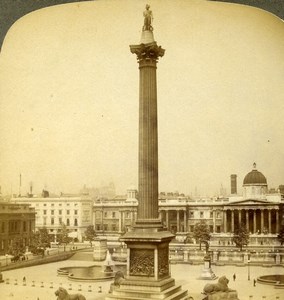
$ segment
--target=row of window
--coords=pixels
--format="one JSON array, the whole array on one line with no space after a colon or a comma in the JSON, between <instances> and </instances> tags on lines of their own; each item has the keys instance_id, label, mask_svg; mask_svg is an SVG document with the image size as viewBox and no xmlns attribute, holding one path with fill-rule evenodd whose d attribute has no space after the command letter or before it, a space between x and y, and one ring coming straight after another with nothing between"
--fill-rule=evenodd
<instances>
[{"instance_id":1,"label":"row of window","mask_svg":"<svg viewBox=\"0 0 284 300\"><path fill-rule=\"evenodd\" d=\"M103 213L103 217L106 218L120 218L120 212L108 211L104 211ZM125 213L124 211L124 218L126 219L130 219L131 217L131 212L126 211ZM96 212L98 219L101 215L101 212L99 211Z\"/></svg>"},{"instance_id":2,"label":"row of window","mask_svg":"<svg viewBox=\"0 0 284 300\"><path fill-rule=\"evenodd\" d=\"M66 219L66 222L64 222L66 226L70 226L71 224L70 219ZM55 218L51 217L53 218L50 218L50 223L51 225L55 225ZM43 219L43 225L47 225L47 219L45 216ZM63 222L62 218L58 218L58 223L56 223L61 225ZM78 220L76 219L74 219L74 223L73 224L74 226L78 226Z\"/></svg>"},{"instance_id":3,"label":"row of window","mask_svg":"<svg viewBox=\"0 0 284 300\"><path fill-rule=\"evenodd\" d=\"M118 218L116 219L120 218L120 212L108 211L104 211L103 213L103 217L106 218L114 218L112 219ZM189 211L189 218L193 218L196 217L197 219L197 214L199 214L198 218L204 218L205 216L205 212L203 211ZM131 217L131 212L126 211L125 213L124 211L124 218L126 219L130 219ZM220 219L221 217L221 213L217 211L215 214L215 217L216 219ZM96 214L97 218L100 218L101 216L101 211L97 211ZM213 211L210 211L210 214L209 218L213 218ZM66 213L69 214L69 213L70 212ZM75 214L77 214L76 212Z\"/></svg>"},{"instance_id":4,"label":"row of window","mask_svg":"<svg viewBox=\"0 0 284 300\"><path fill-rule=\"evenodd\" d=\"M63 212L60 208L58 211L58 215L62 215L62 211ZM50 214L53 215L55 214L55 210L50 210ZM78 214L78 210L74 210L73 212L75 216L76 215ZM47 215L48 210L47 212L47 210L43 210L43 214L46 215ZM66 210L66 214L68 215L70 214L70 210Z\"/></svg>"},{"instance_id":5,"label":"row of window","mask_svg":"<svg viewBox=\"0 0 284 300\"><path fill-rule=\"evenodd\" d=\"M50 205L48 204L50 204L51 207L54 207L55 205L55 203L48 203L43 203L44 208L45 207ZM36 207L40 206L41 204L40 203L36 203ZM70 206L70 203L63 203L67 206ZM64 204L60 203L56 203L57 204L59 205L57 206L61 206ZM74 206L78 206L78 203L74 203Z\"/></svg>"},{"instance_id":6,"label":"row of window","mask_svg":"<svg viewBox=\"0 0 284 300\"><path fill-rule=\"evenodd\" d=\"M189 211L189 218L194 218L194 217L198 212ZM203 211L199 211L199 218L204 218L205 214ZM216 218L218 219L222 217L221 216L220 212L216 212L215 217ZM213 218L213 213L211 210L210 214L210 218Z\"/></svg>"},{"instance_id":7,"label":"row of window","mask_svg":"<svg viewBox=\"0 0 284 300\"><path fill-rule=\"evenodd\" d=\"M100 230L107 231L118 231L118 228L116 224L96 224L95 229L98 231L102 231Z\"/></svg>"},{"instance_id":8,"label":"row of window","mask_svg":"<svg viewBox=\"0 0 284 300\"><path fill-rule=\"evenodd\" d=\"M220 233L221 231L221 226L217 225L216 227L215 225L215 231L216 233ZM213 225L209 225L209 229L212 234L214 232L214 228ZM194 225L190 225L189 228L190 232L193 232L194 230Z\"/></svg>"}]
</instances>

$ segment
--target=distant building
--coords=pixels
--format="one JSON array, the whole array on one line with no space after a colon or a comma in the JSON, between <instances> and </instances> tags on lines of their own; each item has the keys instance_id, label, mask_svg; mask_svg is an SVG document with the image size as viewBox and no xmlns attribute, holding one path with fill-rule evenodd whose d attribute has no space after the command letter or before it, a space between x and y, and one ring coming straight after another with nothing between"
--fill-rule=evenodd
<instances>
[{"instance_id":1,"label":"distant building","mask_svg":"<svg viewBox=\"0 0 284 300\"><path fill-rule=\"evenodd\" d=\"M7 202L0 202L0 255L6 255L12 240L19 237L23 239L24 245L28 245L30 241L33 232L35 228L35 209L28 204L22 204Z\"/></svg>"},{"instance_id":2,"label":"distant building","mask_svg":"<svg viewBox=\"0 0 284 300\"><path fill-rule=\"evenodd\" d=\"M114 183L112 182L111 182L107 185L102 184L100 187L92 187L90 188L85 185L83 188L82 190L81 188L80 194L87 194L92 198L94 199L99 198L105 198L110 199L115 197L116 196L116 192Z\"/></svg>"},{"instance_id":3,"label":"distant building","mask_svg":"<svg viewBox=\"0 0 284 300\"><path fill-rule=\"evenodd\" d=\"M117 196L112 199L100 198L95 200L93 208L94 224L96 232L102 234L107 235L116 234L120 234L126 231L132 227L136 219L138 202L137 197L137 191L133 186L127 190L127 196Z\"/></svg>"},{"instance_id":4,"label":"distant building","mask_svg":"<svg viewBox=\"0 0 284 300\"><path fill-rule=\"evenodd\" d=\"M34 195L31 197L20 197L12 198L12 202L29 204L35 209L36 215L35 229L47 228L50 234L54 235L54 241L56 241L56 236L61 230L63 222L66 225L68 230L72 233L72 237L77 238L80 242L84 236L84 232L88 226L93 224L92 215L93 200L87 195L75 195L61 194L60 196L52 197L48 197L49 194L46 190L41 197Z\"/></svg>"},{"instance_id":5,"label":"distant building","mask_svg":"<svg viewBox=\"0 0 284 300\"><path fill-rule=\"evenodd\" d=\"M178 192L160 193L159 198L159 215L165 227L175 234L177 239L182 241L193 233L195 224L204 220L208 225L212 234L211 242L231 243L233 232L242 222L247 228L251 237L251 243L276 243L277 234L284 223L284 189L282 184L277 190L268 188L267 179L261 172L256 169L256 163L253 168L243 179L243 195L237 194L237 174L231 175L231 195L221 197L190 197ZM122 234L132 228L135 224L139 199L139 195L135 187L130 187L127 191L127 195L110 197L108 192L95 198L91 197L86 189L83 195L72 195L50 196L45 190L40 198L30 194L26 197L18 197L11 199L15 202L29 204L36 209L36 228L46 227L54 237L60 232L62 223L66 224L73 237L77 237L80 242L88 225L94 225L97 235L116 239ZM113 190L112 183L109 190Z\"/></svg>"},{"instance_id":6,"label":"distant building","mask_svg":"<svg viewBox=\"0 0 284 300\"><path fill-rule=\"evenodd\" d=\"M195 224L201 221L206 221L212 234L212 242L231 242L234 230L242 223L246 226L251 235L251 243L265 243L276 242L276 238L281 226L284 225L284 201L283 186L272 193L268 191L267 181L264 175L260 172L256 170L256 165L254 164L253 170L246 175L243 181L243 196L237 195L236 179L236 175L231 176L231 195L227 197L218 197L208 198L196 197L193 199L177 192L171 193L160 193L159 198L159 213L164 226L176 235L177 239L183 240L194 231ZM139 202L136 189L128 189L126 197L115 197L112 199L97 199L94 203L93 212L95 229L99 235L111 235L120 234L128 230L135 224L136 219L138 200Z\"/></svg>"}]
</instances>

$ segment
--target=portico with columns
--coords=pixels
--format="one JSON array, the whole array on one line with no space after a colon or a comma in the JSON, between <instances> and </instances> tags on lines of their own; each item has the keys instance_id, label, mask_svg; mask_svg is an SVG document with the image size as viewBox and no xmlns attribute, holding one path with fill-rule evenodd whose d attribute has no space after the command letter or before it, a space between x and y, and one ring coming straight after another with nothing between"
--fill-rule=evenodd
<instances>
[{"instance_id":1,"label":"portico with columns","mask_svg":"<svg viewBox=\"0 0 284 300\"><path fill-rule=\"evenodd\" d=\"M253 234L256 233L272 234L276 234L279 230L280 206L281 205L277 204L269 203L257 200L253 200L249 201L243 201L239 202L229 205L224 206L223 217L223 233L232 233L241 223L245 224L248 231Z\"/></svg>"}]
</instances>

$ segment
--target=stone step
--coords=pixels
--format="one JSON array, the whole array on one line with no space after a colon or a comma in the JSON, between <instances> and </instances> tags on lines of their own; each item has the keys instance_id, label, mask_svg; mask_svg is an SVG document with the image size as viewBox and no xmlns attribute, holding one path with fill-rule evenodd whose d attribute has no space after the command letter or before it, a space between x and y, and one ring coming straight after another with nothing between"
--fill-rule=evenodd
<instances>
[{"instance_id":1,"label":"stone step","mask_svg":"<svg viewBox=\"0 0 284 300\"><path fill-rule=\"evenodd\" d=\"M188 299L187 292L186 290L179 290L178 292L164 299L167 300L175 300Z\"/></svg>"},{"instance_id":2,"label":"stone step","mask_svg":"<svg viewBox=\"0 0 284 300\"><path fill-rule=\"evenodd\" d=\"M148 291L146 290L153 292L160 293L166 290L175 286L175 280L169 277L164 279L160 281L148 282L150 281L127 280L123 281L120 286L120 290L130 290L137 291L141 290L144 291Z\"/></svg>"},{"instance_id":3,"label":"stone step","mask_svg":"<svg viewBox=\"0 0 284 300\"><path fill-rule=\"evenodd\" d=\"M118 295L123 294L126 292L131 295L136 296L137 294L141 294L146 295L150 299L163 299L175 293L181 289L181 287L179 286L172 286L160 292L155 291L150 289L151 290L144 289L140 287L137 287L137 289L133 290L125 289L121 288L113 291L113 295Z\"/></svg>"},{"instance_id":4,"label":"stone step","mask_svg":"<svg viewBox=\"0 0 284 300\"><path fill-rule=\"evenodd\" d=\"M134 290L124 290L120 289L114 290L112 294L109 295L104 299L109 300L107 299L126 300L146 300L153 299L162 300L160 299L167 300L184 300L188 299L187 295L187 291L181 290L181 286L175 286L161 292L153 292L145 290L136 291Z\"/></svg>"}]
</instances>

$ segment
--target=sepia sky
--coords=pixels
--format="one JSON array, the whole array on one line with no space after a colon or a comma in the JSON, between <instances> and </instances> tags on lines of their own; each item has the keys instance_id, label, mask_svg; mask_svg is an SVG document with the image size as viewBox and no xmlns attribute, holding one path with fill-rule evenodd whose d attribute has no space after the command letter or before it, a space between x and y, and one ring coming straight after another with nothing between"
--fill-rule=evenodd
<instances>
[{"instance_id":1,"label":"sepia sky","mask_svg":"<svg viewBox=\"0 0 284 300\"><path fill-rule=\"evenodd\" d=\"M68 192L77 192L83 185L96 186L114 181L118 193L124 193L131 184L137 186L138 170L138 111L139 71L135 56L129 52L129 44L139 44L146 1L102 1L60 5L39 10L22 17L12 26L5 38L0 56L0 182L3 194L19 192L19 174L22 173L22 193L27 192L31 181L37 193L46 187L51 193ZM237 174L239 193L245 175L252 169L253 162L257 162L257 169L267 177L269 187L277 187L284 182L284 121L284 23L277 17L262 10L241 5L200 0L184 1L153 1L149 1L154 17L153 25L155 41L167 50L158 63L159 174L159 191L177 191L189 194L213 195L218 193L221 185L230 191L230 174Z\"/></svg>"}]
</instances>

